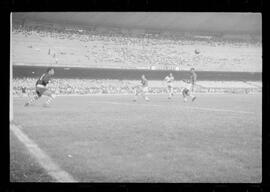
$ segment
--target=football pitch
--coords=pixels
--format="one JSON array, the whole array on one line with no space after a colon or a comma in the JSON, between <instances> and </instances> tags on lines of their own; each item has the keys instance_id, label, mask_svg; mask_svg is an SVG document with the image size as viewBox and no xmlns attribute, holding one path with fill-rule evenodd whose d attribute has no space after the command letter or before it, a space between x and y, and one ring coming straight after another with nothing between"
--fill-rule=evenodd
<instances>
[{"instance_id":1,"label":"football pitch","mask_svg":"<svg viewBox=\"0 0 270 192\"><path fill-rule=\"evenodd\" d=\"M176 96L169 100L166 95L149 96L151 102L147 102L140 98L136 102L132 102L133 96L124 95L84 96L60 96L55 99L49 108L41 107L47 98L43 98L33 106L23 107L27 98L14 97L14 121L21 131L45 153L49 156L53 162L79 182L175 182L180 183L199 182L222 183L258 183L262 180L262 94L249 95L235 94L197 94L197 99L193 102L189 101L184 103L182 97ZM10 164L13 165L19 150L13 150L26 144L18 140L11 131L10 143L12 147L10 151L12 158ZM20 171L27 172L26 168Z\"/></svg>"}]
</instances>

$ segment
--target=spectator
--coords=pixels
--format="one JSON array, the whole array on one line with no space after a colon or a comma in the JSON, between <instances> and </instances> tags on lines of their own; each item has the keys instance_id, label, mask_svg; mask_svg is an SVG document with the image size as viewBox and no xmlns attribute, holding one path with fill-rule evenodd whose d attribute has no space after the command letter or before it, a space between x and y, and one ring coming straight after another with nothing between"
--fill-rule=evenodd
<instances>
[{"instance_id":1,"label":"spectator","mask_svg":"<svg viewBox=\"0 0 270 192\"><path fill-rule=\"evenodd\" d=\"M196 63L196 69L202 68L205 70L244 70L252 71L255 67L254 62L258 63L257 69L262 64L261 57L261 43L249 41L230 41L220 38L202 39L191 36L184 35L180 36L163 34L137 34L126 31L122 32L115 30L109 30L101 32L95 29L89 30L84 29L81 33L79 27L71 27L57 28L46 26L36 28L34 27L24 27L14 24L13 31L14 39L18 42L25 42L25 38L30 42L38 42L43 47L48 46L48 37L50 40L50 44L58 46L60 43L67 54L57 56L59 60L56 64L61 64L60 61L70 65L75 65L79 62L81 66L97 65L123 67L147 67L154 66L159 69L181 67L182 69L189 68L190 63ZM56 57L49 48L47 57L36 54L31 54L32 49L25 49L29 55L27 62L40 62L41 58L44 62L52 62L51 56ZM25 56L25 51L19 53L16 48L17 44L15 44L14 60L20 62ZM204 51L200 52L198 48L194 51L193 46L199 47L204 47ZM241 50L241 54L236 54L236 49ZM26 35L26 37L21 37L20 34ZM255 54L250 54L251 51Z\"/></svg>"}]
</instances>

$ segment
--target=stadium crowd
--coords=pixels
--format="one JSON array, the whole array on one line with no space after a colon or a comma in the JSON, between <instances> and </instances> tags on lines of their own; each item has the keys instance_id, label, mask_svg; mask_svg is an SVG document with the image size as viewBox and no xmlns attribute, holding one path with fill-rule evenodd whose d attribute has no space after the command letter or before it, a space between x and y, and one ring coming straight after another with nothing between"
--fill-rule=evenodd
<instances>
[{"instance_id":1,"label":"stadium crowd","mask_svg":"<svg viewBox=\"0 0 270 192\"><path fill-rule=\"evenodd\" d=\"M162 33L135 33L127 30L123 31L114 29L109 29L103 30L99 28L81 29L77 27L57 27L53 25L25 26L14 24L13 28L14 44L14 62L39 63L41 60L48 63L56 60L56 65L61 65L92 67L96 66L134 68L149 68L153 67L157 69L186 69L192 66L199 70L212 70L241 71L245 70L250 71L261 71L261 43L250 41L230 41L213 36L206 38L200 36L188 35L177 35ZM36 49L41 53L35 53ZM27 59L23 59L28 55Z\"/></svg>"},{"instance_id":2,"label":"stadium crowd","mask_svg":"<svg viewBox=\"0 0 270 192\"><path fill-rule=\"evenodd\" d=\"M67 94L127 94L134 93L134 90L139 83L139 82L130 81L110 80L98 80L76 79L54 79L49 85L49 89L55 92L53 93L66 95ZM33 94L35 90L34 84L35 86L36 79L30 78L18 78L13 80L13 91L14 95L22 95L24 88L26 94ZM154 88L150 89L150 93L161 93L167 90L163 88Z\"/></svg>"},{"instance_id":3,"label":"stadium crowd","mask_svg":"<svg viewBox=\"0 0 270 192\"><path fill-rule=\"evenodd\" d=\"M54 24L24 25L13 23L12 34L13 51L12 51L14 63L44 64L50 63L56 66L108 67L127 68L139 68L176 69L183 70L188 69L192 66L199 70L220 71L257 71L261 72L262 61L261 52L261 42L252 40L242 41L228 40L215 36L199 36L188 34L174 34L151 32L140 32L132 30L112 29L103 29L99 27L95 27L84 29L82 27L70 26L59 26ZM134 88L140 83L135 81L72 79L54 79L49 88L57 94L127 94L134 93ZM247 90L260 90L262 89L252 85L248 86L243 84L233 83L240 87L234 87L229 85L224 89L226 83L222 82L222 87L216 82L203 82L207 88L198 88L197 91L202 92L215 92L219 91L224 92L228 91L234 92L240 88ZM34 86L36 79L26 78L13 80L13 90L15 95L34 93ZM158 83L153 83L149 89L149 93L166 93L166 86ZM181 85L177 85L173 91L180 94L180 90Z\"/></svg>"},{"instance_id":4,"label":"stadium crowd","mask_svg":"<svg viewBox=\"0 0 270 192\"><path fill-rule=\"evenodd\" d=\"M139 81L123 80L102 80L80 79L53 79L48 88L53 91L57 95L67 95L74 94L78 95L93 94L134 94L136 87L141 84ZM262 89L261 84L255 84L251 82L208 82L207 81L198 83L204 87L196 87L196 92L221 92L240 93L261 92ZM17 78L13 80L13 95L18 96L29 95L35 94L35 87L36 79L32 78ZM149 88L149 94L166 94L167 92L166 84L159 81L150 81ZM174 84L174 93L180 95L181 91L184 86L182 82L176 81Z\"/></svg>"}]
</instances>

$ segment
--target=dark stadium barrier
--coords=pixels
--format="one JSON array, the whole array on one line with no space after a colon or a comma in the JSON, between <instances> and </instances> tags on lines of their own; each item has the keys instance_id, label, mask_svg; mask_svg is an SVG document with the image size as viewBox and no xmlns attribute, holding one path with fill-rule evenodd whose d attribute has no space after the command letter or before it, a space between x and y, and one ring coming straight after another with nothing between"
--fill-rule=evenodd
<instances>
[{"instance_id":1,"label":"dark stadium barrier","mask_svg":"<svg viewBox=\"0 0 270 192\"><path fill-rule=\"evenodd\" d=\"M105 79L128 80L139 80L143 73L150 80L163 80L170 72L174 74L175 80L189 79L190 75L189 71L160 70L126 69L120 69L98 68L94 68L64 67L54 67L55 71L55 78L78 79ZM197 71L198 80L203 81L262 81L262 72L233 72L211 71ZM39 66L29 66L13 65L13 78L23 78L27 77L32 78L37 78L46 71L47 67Z\"/></svg>"}]
</instances>

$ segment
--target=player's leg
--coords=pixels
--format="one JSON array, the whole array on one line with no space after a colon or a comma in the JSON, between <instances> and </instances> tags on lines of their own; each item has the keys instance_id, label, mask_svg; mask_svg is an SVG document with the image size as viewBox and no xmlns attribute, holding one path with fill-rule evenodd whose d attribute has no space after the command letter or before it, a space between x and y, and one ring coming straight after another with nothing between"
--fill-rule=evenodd
<instances>
[{"instance_id":1,"label":"player's leg","mask_svg":"<svg viewBox=\"0 0 270 192\"><path fill-rule=\"evenodd\" d=\"M135 90L134 97L133 101L137 101L139 93L139 89L140 88L136 87L133 89Z\"/></svg>"},{"instance_id":2,"label":"player's leg","mask_svg":"<svg viewBox=\"0 0 270 192\"><path fill-rule=\"evenodd\" d=\"M197 96L193 96L192 99L192 101L195 101L196 97Z\"/></svg>"},{"instance_id":3,"label":"player's leg","mask_svg":"<svg viewBox=\"0 0 270 192\"><path fill-rule=\"evenodd\" d=\"M40 97L37 93L37 95L34 95L34 97L30 98L31 99L27 102L26 102L24 106L28 106L32 104L42 96L40 94Z\"/></svg>"},{"instance_id":4,"label":"player's leg","mask_svg":"<svg viewBox=\"0 0 270 192\"><path fill-rule=\"evenodd\" d=\"M192 99L193 102L196 98L197 97L192 94L190 94L190 96Z\"/></svg>"},{"instance_id":5,"label":"player's leg","mask_svg":"<svg viewBox=\"0 0 270 192\"><path fill-rule=\"evenodd\" d=\"M149 98L147 97L148 87L144 87L143 90L142 94L144 99L147 101L149 101Z\"/></svg>"},{"instance_id":6,"label":"player's leg","mask_svg":"<svg viewBox=\"0 0 270 192\"><path fill-rule=\"evenodd\" d=\"M37 85L36 90L36 95L33 96L35 97L30 98L30 100L24 104L26 105L24 106L28 106L32 104L40 98L41 98L41 97L43 93L46 89L47 88L42 87L38 87Z\"/></svg>"},{"instance_id":7,"label":"player's leg","mask_svg":"<svg viewBox=\"0 0 270 192\"><path fill-rule=\"evenodd\" d=\"M141 96L145 99L145 87L142 88Z\"/></svg>"},{"instance_id":8,"label":"player's leg","mask_svg":"<svg viewBox=\"0 0 270 192\"><path fill-rule=\"evenodd\" d=\"M44 107L48 107L55 98L55 95L49 90L47 90L42 94L48 96L49 97L45 104L44 103Z\"/></svg>"},{"instance_id":9,"label":"player's leg","mask_svg":"<svg viewBox=\"0 0 270 192\"><path fill-rule=\"evenodd\" d=\"M191 82L190 91L193 92L194 90L194 81L192 80Z\"/></svg>"},{"instance_id":10,"label":"player's leg","mask_svg":"<svg viewBox=\"0 0 270 192\"><path fill-rule=\"evenodd\" d=\"M172 99L171 98L173 94L172 93L172 86L170 85L168 85L168 91L169 95L168 99Z\"/></svg>"},{"instance_id":11,"label":"player's leg","mask_svg":"<svg viewBox=\"0 0 270 192\"><path fill-rule=\"evenodd\" d=\"M138 92L136 88L135 90L134 97L133 101L137 101L138 96Z\"/></svg>"},{"instance_id":12,"label":"player's leg","mask_svg":"<svg viewBox=\"0 0 270 192\"><path fill-rule=\"evenodd\" d=\"M196 98L197 97L193 95L194 89L194 83L192 83L191 88L192 91L189 93L189 95L192 99L193 102Z\"/></svg>"},{"instance_id":13,"label":"player's leg","mask_svg":"<svg viewBox=\"0 0 270 192\"><path fill-rule=\"evenodd\" d=\"M170 90L170 86L168 84L167 87L168 99L171 99Z\"/></svg>"},{"instance_id":14,"label":"player's leg","mask_svg":"<svg viewBox=\"0 0 270 192\"><path fill-rule=\"evenodd\" d=\"M182 91L182 95L185 103L186 101L187 103L187 97L189 96L189 92L188 89L184 88Z\"/></svg>"}]
</instances>

